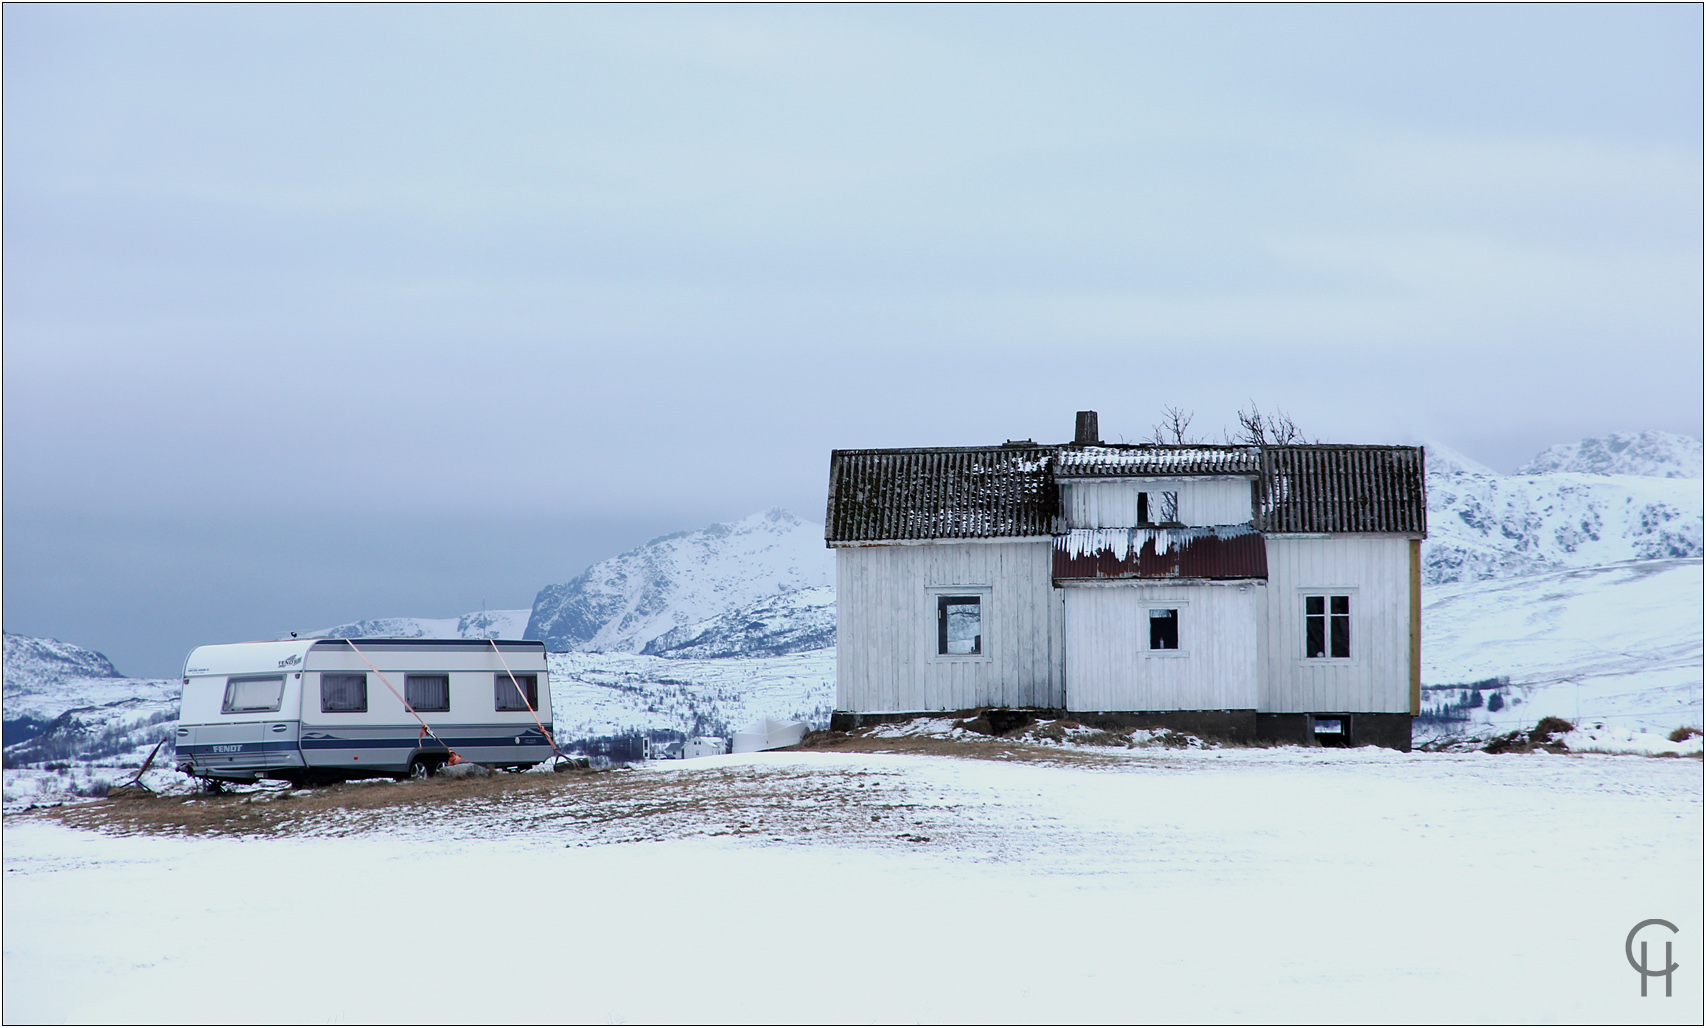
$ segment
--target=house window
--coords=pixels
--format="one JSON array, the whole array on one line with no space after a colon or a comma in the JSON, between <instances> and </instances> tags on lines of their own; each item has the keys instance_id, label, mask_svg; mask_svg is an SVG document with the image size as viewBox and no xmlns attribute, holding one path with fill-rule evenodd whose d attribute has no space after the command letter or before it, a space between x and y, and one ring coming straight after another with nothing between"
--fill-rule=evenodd
<instances>
[{"instance_id":1,"label":"house window","mask_svg":"<svg viewBox=\"0 0 1706 1028\"><path fill-rule=\"evenodd\" d=\"M1177 523L1179 519L1178 514L1178 493L1174 491L1159 491L1155 492L1139 492L1138 497L1138 522L1143 525Z\"/></svg>"},{"instance_id":2,"label":"house window","mask_svg":"<svg viewBox=\"0 0 1706 1028\"><path fill-rule=\"evenodd\" d=\"M283 677L265 677L261 678L229 678L222 705L222 714L276 711L280 710L284 681Z\"/></svg>"},{"instance_id":3,"label":"house window","mask_svg":"<svg viewBox=\"0 0 1706 1028\"><path fill-rule=\"evenodd\" d=\"M538 710L537 674L511 674L507 672L497 672L495 676L495 709L500 711Z\"/></svg>"},{"instance_id":4,"label":"house window","mask_svg":"<svg viewBox=\"0 0 1706 1028\"><path fill-rule=\"evenodd\" d=\"M1305 634L1306 658L1345 659L1350 657L1350 597L1346 595L1311 595L1305 597Z\"/></svg>"},{"instance_id":5,"label":"house window","mask_svg":"<svg viewBox=\"0 0 1706 1028\"><path fill-rule=\"evenodd\" d=\"M981 597L976 595L943 595L937 597L938 617L937 634L939 655L978 655L982 653L981 610Z\"/></svg>"},{"instance_id":6,"label":"house window","mask_svg":"<svg viewBox=\"0 0 1706 1028\"><path fill-rule=\"evenodd\" d=\"M450 710L449 697L449 675L406 675L405 680L405 695L408 705L417 711L428 712L442 712Z\"/></svg>"},{"instance_id":7,"label":"house window","mask_svg":"<svg viewBox=\"0 0 1706 1028\"><path fill-rule=\"evenodd\" d=\"M1149 649L1154 650L1179 650L1179 610L1170 608L1150 608L1149 613Z\"/></svg>"},{"instance_id":8,"label":"house window","mask_svg":"<svg viewBox=\"0 0 1706 1028\"><path fill-rule=\"evenodd\" d=\"M364 712L368 710L366 674L324 673L320 676L321 712Z\"/></svg>"}]
</instances>

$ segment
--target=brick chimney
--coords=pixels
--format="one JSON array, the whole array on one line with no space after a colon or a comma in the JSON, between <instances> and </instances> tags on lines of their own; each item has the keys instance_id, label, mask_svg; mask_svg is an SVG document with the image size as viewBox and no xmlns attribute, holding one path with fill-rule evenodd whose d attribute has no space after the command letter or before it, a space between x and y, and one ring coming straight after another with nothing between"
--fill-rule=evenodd
<instances>
[{"instance_id":1,"label":"brick chimney","mask_svg":"<svg viewBox=\"0 0 1706 1028\"><path fill-rule=\"evenodd\" d=\"M1076 428L1074 441L1075 445L1095 445L1100 444L1097 411L1079 411L1076 415Z\"/></svg>"}]
</instances>

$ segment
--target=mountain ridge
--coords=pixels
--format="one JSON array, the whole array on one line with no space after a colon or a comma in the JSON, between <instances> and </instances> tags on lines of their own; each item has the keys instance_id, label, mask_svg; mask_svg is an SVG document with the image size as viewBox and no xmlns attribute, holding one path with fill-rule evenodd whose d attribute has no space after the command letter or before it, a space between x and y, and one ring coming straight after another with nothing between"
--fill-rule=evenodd
<instances>
[{"instance_id":1,"label":"mountain ridge","mask_svg":"<svg viewBox=\"0 0 1706 1028\"><path fill-rule=\"evenodd\" d=\"M1585 438L1577 443L1553 445L1516 470L1517 475L1533 475L1563 472L1602 475L1633 475L1645 477L1700 479L1705 474L1702 442L1691 437L1660 431L1616 432L1603 436Z\"/></svg>"},{"instance_id":2,"label":"mountain ridge","mask_svg":"<svg viewBox=\"0 0 1706 1028\"><path fill-rule=\"evenodd\" d=\"M823 543L822 529L778 507L734 521L665 536L593 565L570 582L544 586L538 594L525 632L528 638L543 639L551 651L642 652L657 639L673 631L720 618L742 608L796 591L834 585L834 559Z\"/></svg>"},{"instance_id":3,"label":"mountain ridge","mask_svg":"<svg viewBox=\"0 0 1706 1028\"><path fill-rule=\"evenodd\" d=\"M1570 470L1501 474L1441 444L1428 444L1427 491L1429 537L1423 544L1424 583L1431 585L1505 578L1630 561L1697 557L1702 554L1705 513L1698 471L1687 463L1700 453L1699 441L1663 433L1644 433L1627 437L1615 451L1628 456L1619 463L1603 455L1614 452L1612 445L1594 439L1547 449L1524 468L1597 467L1594 471ZM1616 467L1641 469L1642 473L1612 473ZM1639 450L1629 440L1646 441Z\"/></svg>"}]
</instances>

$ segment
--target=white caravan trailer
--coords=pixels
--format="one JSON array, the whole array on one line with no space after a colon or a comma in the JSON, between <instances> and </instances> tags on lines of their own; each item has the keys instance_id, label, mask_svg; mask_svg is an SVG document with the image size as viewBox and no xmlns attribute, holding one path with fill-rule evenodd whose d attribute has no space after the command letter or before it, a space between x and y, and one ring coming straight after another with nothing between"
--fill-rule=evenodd
<instances>
[{"instance_id":1,"label":"white caravan trailer","mask_svg":"<svg viewBox=\"0 0 1706 1028\"><path fill-rule=\"evenodd\" d=\"M552 718L544 643L536 641L439 639L303 639L197 647L186 660L176 748L179 770L204 778L244 781L271 778L307 783L366 777L428 775L448 761L451 750L470 761L493 767L524 767L549 758L553 749L539 725L550 726Z\"/></svg>"}]
</instances>

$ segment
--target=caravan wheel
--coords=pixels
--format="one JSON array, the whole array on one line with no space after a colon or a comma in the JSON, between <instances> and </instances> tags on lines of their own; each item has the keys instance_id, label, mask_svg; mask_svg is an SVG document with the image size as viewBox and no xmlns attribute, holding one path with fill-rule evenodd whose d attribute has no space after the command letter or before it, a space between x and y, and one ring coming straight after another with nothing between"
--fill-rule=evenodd
<instances>
[{"instance_id":1,"label":"caravan wheel","mask_svg":"<svg viewBox=\"0 0 1706 1028\"><path fill-rule=\"evenodd\" d=\"M424 757L417 757L411 762L410 771L410 776L415 779L426 779L437 773L440 762Z\"/></svg>"}]
</instances>

